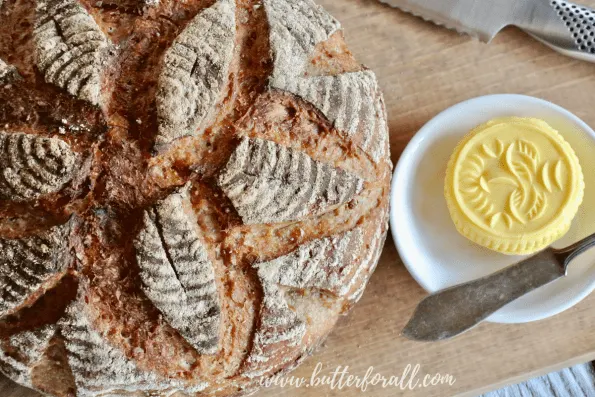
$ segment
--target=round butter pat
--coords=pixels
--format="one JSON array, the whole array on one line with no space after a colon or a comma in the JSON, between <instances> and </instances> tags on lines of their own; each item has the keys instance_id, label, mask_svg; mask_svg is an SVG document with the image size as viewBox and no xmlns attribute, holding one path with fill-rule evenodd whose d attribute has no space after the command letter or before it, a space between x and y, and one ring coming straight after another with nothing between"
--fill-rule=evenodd
<instances>
[{"instance_id":1,"label":"round butter pat","mask_svg":"<svg viewBox=\"0 0 595 397\"><path fill-rule=\"evenodd\" d=\"M558 132L542 120L530 118L503 118L493 120L474 129L459 143L448 164L445 183L445 195L451 217L458 231L464 236L480 245L505 254L529 254L542 250L566 233L582 202L584 193L584 181L578 158L571 147Z\"/></svg>"}]
</instances>

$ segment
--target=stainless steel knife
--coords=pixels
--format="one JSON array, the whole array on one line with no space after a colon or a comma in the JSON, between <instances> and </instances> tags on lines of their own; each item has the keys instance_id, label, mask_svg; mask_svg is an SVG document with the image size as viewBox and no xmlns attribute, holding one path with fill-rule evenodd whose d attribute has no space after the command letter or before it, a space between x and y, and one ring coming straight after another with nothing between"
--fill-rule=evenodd
<instances>
[{"instance_id":1,"label":"stainless steel knife","mask_svg":"<svg viewBox=\"0 0 595 397\"><path fill-rule=\"evenodd\" d=\"M588 7L561 0L378 0L384 3L438 24L478 38L488 43L501 30L507 26L515 26L525 31L538 40L562 54L595 63L595 10Z\"/></svg>"},{"instance_id":2,"label":"stainless steel knife","mask_svg":"<svg viewBox=\"0 0 595 397\"><path fill-rule=\"evenodd\" d=\"M486 277L440 291L425 298L418 305L412 317L401 333L409 339L420 341L436 341L448 339L470 329L507 304L536 289L564 276L568 266L572 260L590 248L595 246L595 234L565 249L558 250L549 248L527 259Z\"/></svg>"}]
</instances>

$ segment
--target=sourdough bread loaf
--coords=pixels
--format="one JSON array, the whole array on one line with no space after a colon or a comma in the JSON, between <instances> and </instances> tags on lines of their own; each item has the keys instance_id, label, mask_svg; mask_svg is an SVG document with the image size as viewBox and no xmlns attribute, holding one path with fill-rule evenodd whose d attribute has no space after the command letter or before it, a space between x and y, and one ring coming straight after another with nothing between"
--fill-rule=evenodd
<instances>
[{"instance_id":1,"label":"sourdough bread loaf","mask_svg":"<svg viewBox=\"0 0 595 397\"><path fill-rule=\"evenodd\" d=\"M261 380L291 370L319 346L336 322L361 296L380 255L386 233L391 168L384 102L374 74L356 61L346 47L339 22L310 0L102 0L0 0L0 217L0 370L16 382L50 396L231 396L255 392Z\"/></svg>"}]
</instances>

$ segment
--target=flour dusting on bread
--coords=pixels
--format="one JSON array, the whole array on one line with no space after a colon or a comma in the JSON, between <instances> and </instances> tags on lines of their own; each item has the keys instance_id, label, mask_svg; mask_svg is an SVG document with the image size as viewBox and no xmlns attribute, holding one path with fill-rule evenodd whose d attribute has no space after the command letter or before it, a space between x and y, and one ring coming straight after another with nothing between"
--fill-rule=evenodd
<instances>
[{"instance_id":1,"label":"flour dusting on bread","mask_svg":"<svg viewBox=\"0 0 595 397\"><path fill-rule=\"evenodd\" d=\"M275 69L270 81L272 87L290 92L301 97L315 106L341 131L369 154L375 162L379 162L388 149L386 122L383 100L375 75L368 70L329 76L306 76L307 63L317 44L328 40L333 33L340 29L340 24L325 11L310 0L293 1L289 0L264 0L271 31L270 35Z\"/></svg>"},{"instance_id":2,"label":"flour dusting on bread","mask_svg":"<svg viewBox=\"0 0 595 397\"><path fill-rule=\"evenodd\" d=\"M306 323L288 306L285 296L285 289L289 288L305 290L316 289L328 292L338 297L344 297L349 290L350 280L356 275L359 264L358 258L363 254L364 241L362 231L358 228L351 231L338 235L316 240L300 246L297 250L273 260L255 264L264 294L261 310L261 323L255 335L252 350L247 360L244 376L253 377L262 376L275 370L278 365L283 362L283 357L290 355L300 343L306 331Z\"/></svg>"},{"instance_id":3,"label":"flour dusting on bread","mask_svg":"<svg viewBox=\"0 0 595 397\"><path fill-rule=\"evenodd\" d=\"M16 201L25 201L35 199L47 194L59 192L68 181L72 179L75 173L75 166L78 160L77 154L73 152L67 143L57 138L47 138L39 136L19 133L0 132L0 198Z\"/></svg>"},{"instance_id":4,"label":"flour dusting on bread","mask_svg":"<svg viewBox=\"0 0 595 397\"><path fill-rule=\"evenodd\" d=\"M35 36L35 44L37 67L44 74L46 81L67 90L70 94L97 105L100 103L102 79L102 74L106 66L108 51L110 45L109 41L87 10L76 0L37 0Z\"/></svg>"},{"instance_id":5,"label":"flour dusting on bread","mask_svg":"<svg viewBox=\"0 0 595 397\"><path fill-rule=\"evenodd\" d=\"M213 268L198 234L197 220L192 211L187 187L171 195L144 213L144 226L136 240L135 244L145 292L158 309L162 312L173 328L177 329L190 344L202 354L215 354L217 350L221 310Z\"/></svg>"},{"instance_id":6,"label":"flour dusting on bread","mask_svg":"<svg viewBox=\"0 0 595 397\"><path fill-rule=\"evenodd\" d=\"M17 70L14 66L8 64L0 58L0 83L7 83L13 80L19 76L19 74ZM1 1L0 3L0 8L1 6Z\"/></svg>"},{"instance_id":7,"label":"flour dusting on bread","mask_svg":"<svg viewBox=\"0 0 595 397\"><path fill-rule=\"evenodd\" d=\"M47 325L31 331L23 331L10 336L0 347L0 370L6 375L17 382L32 387L31 372L34 365L41 357L47 348L50 340L55 334L57 327L54 323L53 325Z\"/></svg>"},{"instance_id":8,"label":"flour dusting on bread","mask_svg":"<svg viewBox=\"0 0 595 397\"><path fill-rule=\"evenodd\" d=\"M79 295L66 310L63 318L58 322L68 353L68 361L75 379L77 390L77 395L84 397L93 397L101 395L107 392L122 391L134 391L158 388L159 383L156 376L149 372L141 371L115 347L111 346L101 334L93 327L85 306L83 293L84 289L80 288Z\"/></svg>"},{"instance_id":9,"label":"flour dusting on bread","mask_svg":"<svg viewBox=\"0 0 595 397\"><path fill-rule=\"evenodd\" d=\"M301 97L316 106L339 130L343 132L365 151L366 151L376 163L384 156L388 147L388 132L386 128L386 119L382 96L375 75L370 70L346 73L335 76L317 76L302 78L296 78L283 88Z\"/></svg>"},{"instance_id":10,"label":"flour dusting on bread","mask_svg":"<svg viewBox=\"0 0 595 397\"><path fill-rule=\"evenodd\" d=\"M364 183L362 179L351 173L314 160L306 154L277 144L273 142L260 139L244 138L233 153L218 180L219 185L232 202L245 224L274 223L296 220L319 215L338 205L347 203L361 191Z\"/></svg>"},{"instance_id":11,"label":"flour dusting on bread","mask_svg":"<svg viewBox=\"0 0 595 397\"><path fill-rule=\"evenodd\" d=\"M235 37L235 15L236 9L234 0L218 0L214 5L198 14L175 40L165 54L157 95L157 106L159 121L159 133L156 140L156 145L164 145L184 136L200 134L207 123L212 121L215 108L228 79L228 69L232 59Z\"/></svg>"},{"instance_id":12,"label":"flour dusting on bread","mask_svg":"<svg viewBox=\"0 0 595 397\"><path fill-rule=\"evenodd\" d=\"M4 316L13 312L26 302L29 297L55 276L60 275L68 265L68 243L71 227L71 221L63 225L57 226L37 235L14 239L0 239L0 316Z\"/></svg>"}]
</instances>

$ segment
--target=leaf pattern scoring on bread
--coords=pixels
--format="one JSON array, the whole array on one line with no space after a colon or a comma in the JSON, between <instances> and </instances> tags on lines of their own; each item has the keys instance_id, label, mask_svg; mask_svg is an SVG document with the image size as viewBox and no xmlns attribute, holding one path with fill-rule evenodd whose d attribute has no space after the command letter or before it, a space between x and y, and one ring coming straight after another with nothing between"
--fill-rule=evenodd
<instances>
[{"instance_id":1,"label":"leaf pattern scoring on bread","mask_svg":"<svg viewBox=\"0 0 595 397\"><path fill-rule=\"evenodd\" d=\"M0 83L7 83L13 80L19 76L19 74L17 70L14 66L7 64L4 60L0 59ZM1 7L1 2L0 5Z\"/></svg>"},{"instance_id":2,"label":"leaf pattern scoring on bread","mask_svg":"<svg viewBox=\"0 0 595 397\"><path fill-rule=\"evenodd\" d=\"M358 259L362 255L364 246L363 235L361 228L356 229L334 236L315 240L300 246L293 252L269 261L253 265L257 272L262 285L264 296L260 309L261 323L254 337L252 349L247 359L244 376L257 377L273 371L287 360L295 359L289 352L301 343L306 331L306 321L288 306L285 296L285 288L302 289L319 289L340 297L347 296L353 279L359 275L358 271L362 264Z\"/></svg>"},{"instance_id":3,"label":"leaf pattern scoring on bread","mask_svg":"<svg viewBox=\"0 0 595 397\"><path fill-rule=\"evenodd\" d=\"M37 235L16 239L0 239L0 316L4 316L15 311L35 292L54 276L63 272L68 264L68 239L73 219L66 224L54 227Z\"/></svg>"},{"instance_id":4,"label":"leaf pattern scoring on bread","mask_svg":"<svg viewBox=\"0 0 595 397\"><path fill-rule=\"evenodd\" d=\"M364 180L352 173L312 159L305 153L262 139L244 137L233 153L218 180L219 185L232 202L245 224L275 223L298 220L322 214L335 206L349 202L363 189Z\"/></svg>"},{"instance_id":5,"label":"leaf pattern scoring on bread","mask_svg":"<svg viewBox=\"0 0 595 397\"><path fill-rule=\"evenodd\" d=\"M77 296L66 309L64 315L58 322L68 355L68 362L71 368L77 388L77 397L116 397L134 395L139 392L151 395L158 395L171 396L182 390L189 393L199 393L210 385L206 382L199 381L189 384L178 379L168 379L151 371L140 368L116 346L110 343L104 334L97 330L93 323L93 309L87 302L88 283L84 281L79 284Z\"/></svg>"},{"instance_id":6,"label":"leaf pattern scoring on bread","mask_svg":"<svg viewBox=\"0 0 595 397\"><path fill-rule=\"evenodd\" d=\"M374 74L368 70L346 73L334 76L305 76L308 59L318 44L329 39L331 35L340 29L340 24L320 7L310 0L264 0L270 27L271 46L273 54L274 70L270 82L271 86L294 94L313 104L338 129L359 146L376 162L383 158L388 148L388 133L386 125L386 115L384 101Z\"/></svg>"},{"instance_id":7,"label":"leaf pattern scoring on bread","mask_svg":"<svg viewBox=\"0 0 595 397\"><path fill-rule=\"evenodd\" d=\"M0 195L0 199L9 199L15 201L25 201L35 199L47 194L59 192L69 180L74 176L75 168L78 158L67 143L57 138L48 138L29 134L0 132Z\"/></svg>"},{"instance_id":8,"label":"leaf pattern scoring on bread","mask_svg":"<svg viewBox=\"0 0 595 397\"><path fill-rule=\"evenodd\" d=\"M79 297L68 306L63 317L59 322L61 333L65 340L65 345L68 352L68 360L77 388L77 396L84 397L91 397L102 396L115 391L135 391L153 389L159 384L155 375L149 372L139 370L134 363L115 347L109 344L106 340L93 326L86 309L82 294L83 288L80 288Z\"/></svg>"},{"instance_id":9,"label":"leaf pattern scoring on bread","mask_svg":"<svg viewBox=\"0 0 595 397\"><path fill-rule=\"evenodd\" d=\"M206 253L197 231L197 221L192 211L187 186L163 200L145 212L143 226L135 242L138 263L141 269L141 276L146 294L174 328L198 351L203 354L215 354L218 346L220 316L221 312L217 288L215 282L213 266Z\"/></svg>"},{"instance_id":10,"label":"leaf pattern scoring on bread","mask_svg":"<svg viewBox=\"0 0 595 397\"><path fill-rule=\"evenodd\" d=\"M47 348L51 339L55 334L57 328L56 324L49 324L33 330L23 331L10 336L0 347L0 370L7 376L19 383L32 387L32 381L31 376L32 366L40 359Z\"/></svg>"},{"instance_id":11,"label":"leaf pattern scoring on bread","mask_svg":"<svg viewBox=\"0 0 595 397\"><path fill-rule=\"evenodd\" d=\"M157 95L157 106L159 122L159 131L155 145L166 145L181 137L200 134L206 123L211 122L215 106L227 81L228 71L232 58L235 41L235 2L231 0L219 0L211 7L198 14L175 40L165 54Z\"/></svg>"},{"instance_id":12,"label":"leaf pattern scoring on bread","mask_svg":"<svg viewBox=\"0 0 595 397\"><path fill-rule=\"evenodd\" d=\"M34 34L37 66L44 76L46 81L64 89L72 95L96 105L100 104L100 94L102 83L102 74L106 66L110 42L89 13L77 0L37 0L36 21Z\"/></svg>"}]
</instances>

